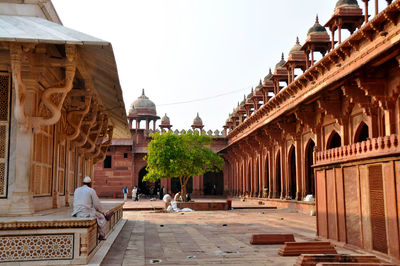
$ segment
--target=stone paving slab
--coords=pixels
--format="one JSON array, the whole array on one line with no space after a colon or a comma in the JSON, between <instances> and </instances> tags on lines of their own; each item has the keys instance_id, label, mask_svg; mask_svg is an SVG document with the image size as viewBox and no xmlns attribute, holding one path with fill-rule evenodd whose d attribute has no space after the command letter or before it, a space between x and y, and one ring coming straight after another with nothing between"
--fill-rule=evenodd
<instances>
[{"instance_id":1,"label":"stone paving slab","mask_svg":"<svg viewBox=\"0 0 400 266\"><path fill-rule=\"evenodd\" d=\"M125 203L123 209L126 210L131 210L135 211L140 210L144 211L145 210L160 210L164 208L164 202L158 199L151 202L148 198L146 199L142 199L138 201L133 201L129 198ZM269 205L265 200L261 206L256 200L241 201L237 198L232 199L232 209L265 209L276 208L275 206ZM197 202L226 202L227 199L224 197L206 198L198 197L200 198L194 197L193 200ZM120 203L124 202L123 199L104 199L104 198L100 201L105 204L110 203Z\"/></svg>"},{"instance_id":2,"label":"stone paving slab","mask_svg":"<svg viewBox=\"0 0 400 266\"><path fill-rule=\"evenodd\" d=\"M293 233L297 241L308 241L315 240L316 217L291 211L287 209L269 210L252 210L208 211L181 213L162 213L154 211L146 211L124 212L124 218L128 220L122 234L118 237L102 265L214 265L218 264L227 265L293 265L296 261L296 257L280 257L278 252L282 245L251 245L250 241L252 234L279 233ZM347 254L355 252L337 247L338 252Z\"/></svg>"}]
</instances>

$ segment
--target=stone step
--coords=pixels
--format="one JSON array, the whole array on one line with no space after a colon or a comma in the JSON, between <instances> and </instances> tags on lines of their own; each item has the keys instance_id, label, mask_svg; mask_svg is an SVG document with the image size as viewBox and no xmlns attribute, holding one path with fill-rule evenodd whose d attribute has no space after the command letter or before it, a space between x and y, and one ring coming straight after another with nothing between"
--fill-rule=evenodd
<instances>
[{"instance_id":1,"label":"stone step","mask_svg":"<svg viewBox=\"0 0 400 266\"><path fill-rule=\"evenodd\" d=\"M365 263L347 262L342 263L338 262L320 262L322 263L317 263L316 266L396 266L396 264L382 263Z\"/></svg>"},{"instance_id":2,"label":"stone step","mask_svg":"<svg viewBox=\"0 0 400 266\"><path fill-rule=\"evenodd\" d=\"M279 244L283 244L286 242L295 242L294 235L292 234L255 234L251 236L250 244L255 245L264 245Z\"/></svg>"},{"instance_id":3,"label":"stone step","mask_svg":"<svg viewBox=\"0 0 400 266\"><path fill-rule=\"evenodd\" d=\"M341 263L360 263L357 265L363 265L366 263L374 263L379 265L380 261L376 256L371 255L349 254L319 254L315 255L303 254L305 255L300 255L297 259L295 266L314 266L320 263L336 262ZM344 264L339 264L342 265Z\"/></svg>"},{"instance_id":4,"label":"stone step","mask_svg":"<svg viewBox=\"0 0 400 266\"><path fill-rule=\"evenodd\" d=\"M303 254L337 254L337 253L336 249L332 246L330 242L314 241L310 241L312 242L288 242L284 243L284 244L279 251L278 254L282 256L297 256Z\"/></svg>"}]
</instances>

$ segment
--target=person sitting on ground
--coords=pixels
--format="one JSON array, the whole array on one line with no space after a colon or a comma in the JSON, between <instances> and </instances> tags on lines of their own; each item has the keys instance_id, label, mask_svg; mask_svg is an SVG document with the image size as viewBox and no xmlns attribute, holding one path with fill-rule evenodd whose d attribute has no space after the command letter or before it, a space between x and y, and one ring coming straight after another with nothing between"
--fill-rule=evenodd
<instances>
[{"instance_id":1,"label":"person sitting on ground","mask_svg":"<svg viewBox=\"0 0 400 266\"><path fill-rule=\"evenodd\" d=\"M99 240L106 240L105 235L106 224L106 220L110 219L113 213L113 212L106 215L103 213L101 205L98 197L95 191L91 186L91 178L87 175L83 180L83 185L75 190L74 195L73 209L72 216L80 218L96 218L98 226L99 232Z\"/></svg>"},{"instance_id":2,"label":"person sitting on ground","mask_svg":"<svg viewBox=\"0 0 400 266\"><path fill-rule=\"evenodd\" d=\"M171 199L172 199L170 195L169 194L165 194L163 198L164 203L165 201L164 207L164 211L167 212L171 212L172 209L171 204Z\"/></svg>"},{"instance_id":3,"label":"person sitting on ground","mask_svg":"<svg viewBox=\"0 0 400 266\"><path fill-rule=\"evenodd\" d=\"M179 193L176 193L174 197L174 201L176 201L176 202L181 200L181 192L177 192Z\"/></svg>"}]
</instances>

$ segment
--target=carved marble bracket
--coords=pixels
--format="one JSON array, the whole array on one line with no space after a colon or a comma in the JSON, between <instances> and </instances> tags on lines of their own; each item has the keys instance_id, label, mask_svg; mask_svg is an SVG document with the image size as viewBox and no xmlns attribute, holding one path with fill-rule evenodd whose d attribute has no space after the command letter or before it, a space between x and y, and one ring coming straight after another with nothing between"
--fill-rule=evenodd
<instances>
[{"instance_id":1,"label":"carved marble bracket","mask_svg":"<svg viewBox=\"0 0 400 266\"><path fill-rule=\"evenodd\" d=\"M61 110L68 92L72 89L77 63L77 53L75 45L66 45L65 48L66 58L64 68L64 79L60 84L50 88L46 88L40 97L41 103L48 111L46 114L39 114L39 116L27 116L25 112L26 96L26 86L22 79L22 64L23 58L32 47L28 48L19 44L10 45L11 65L16 94L16 104L14 110L14 114L20 127L24 128L26 130L31 127L38 131L41 126L52 125L58 122L61 116Z\"/></svg>"},{"instance_id":2,"label":"carved marble bracket","mask_svg":"<svg viewBox=\"0 0 400 266\"><path fill-rule=\"evenodd\" d=\"M91 157L91 153L95 151L97 140L101 134L103 136L105 135L108 123L108 118L106 114L102 113L98 116L98 120L95 126L91 128L90 133L89 131L88 137L86 142L81 149L82 153L84 153L86 157Z\"/></svg>"},{"instance_id":3,"label":"carved marble bracket","mask_svg":"<svg viewBox=\"0 0 400 266\"><path fill-rule=\"evenodd\" d=\"M107 140L103 142L98 146L100 146L99 150L99 154L93 159L94 163L101 161L105 159L108 148L111 144L112 143L113 127L114 126L110 125L107 128L106 137L107 135Z\"/></svg>"},{"instance_id":4,"label":"carved marble bracket","mask_svg":"<svg viewBox=\"0 0 400 266\"><path fill-rule=\"evenodd\" d=\"M90 110L82 121L80 130L79 135L76 139L73 140L71 144L75 147L81 147L86 143L90 129L95 126L97 117L99 112L98 109L98 103L97 103L95 98L92 98L92 101Z\"/></svg>"},{"instance_id":5,"label":"carved marble bracket","mask_svg":"<svg viewBox=\"0 0 400 266\"><path fill-rule=\"evenodd\" d=\"M85 97L85 100L79 110L74 110L67 113L67 121L65 130L66 132L66 137L68 140L72 140L76 139L79 135L80 134L80 130L84 117L86 116L90 109L92 100L92 96L87 96L89 97Z\"/></svg>"}]
</instances>

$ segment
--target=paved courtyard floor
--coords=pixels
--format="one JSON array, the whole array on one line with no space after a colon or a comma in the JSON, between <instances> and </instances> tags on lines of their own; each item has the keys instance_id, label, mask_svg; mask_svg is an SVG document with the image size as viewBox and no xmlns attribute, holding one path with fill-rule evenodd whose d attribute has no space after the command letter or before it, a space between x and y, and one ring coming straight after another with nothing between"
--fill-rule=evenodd
<instances>
[{"instance_id":1,"label":"paved courtyard floor","mask_svg":"<svg viewBox=\"0 0 400 266\"><path fill-rule=\"evenodd\" d=\"M180 213L162 213L156 210L138 211L124 211L124 218L128 220L121 232L103 261L102 265L213 265L217 264L232 265L293 265L298 257L282 257L277 254L282 245L263 245L254 246L249 243L252 234L267 233L293 233L297 241L309 241L314 239L316 233L315 217L299 213L286 209L269 210L261 209L235 209L231 211L203 211ZM338 253L355 253L338 247Z\"/></svg>"}]
</instances>

